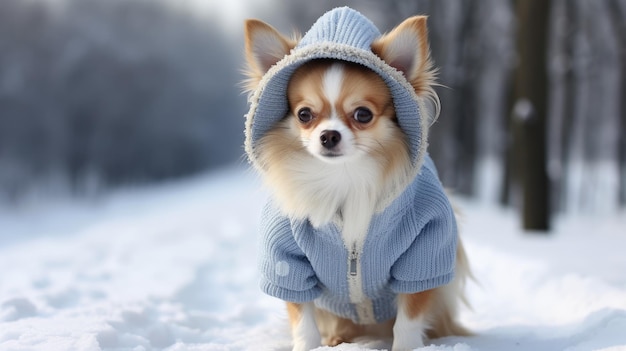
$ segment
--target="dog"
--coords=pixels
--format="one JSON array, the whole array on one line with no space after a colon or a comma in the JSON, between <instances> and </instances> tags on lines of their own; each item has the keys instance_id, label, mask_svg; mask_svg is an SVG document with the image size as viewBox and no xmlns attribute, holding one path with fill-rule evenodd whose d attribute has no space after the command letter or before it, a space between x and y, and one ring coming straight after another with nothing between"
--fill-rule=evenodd
<instances>
[{"instance_id":1,"label":"dog","mask_svg":"<svg viewBox=\"0 0 626 351\"><path fill-rule=\"evenodd\" d=\"M271 197L262 214L260 267L262 291L286 301L293 341L293 350L308 350L324 345L332 346L365 338L393 339L392 350L411 350L424 345L424 339L470 334L457 320L458 304L465 302L464 285L470 273L467 258L458 236L455 212L438 179L436 169L426 150L428 129L439 112L439 101L433 88L436 76L430 57L425 16L410 17L383 36L370 21L355 10L345 7L331 10L322 16L304 36L286 37L268 24L254 19L245 21L246 83L251 108L246 117L246 150L248 157L271 191Z\"/></svg>"}]
</instances>

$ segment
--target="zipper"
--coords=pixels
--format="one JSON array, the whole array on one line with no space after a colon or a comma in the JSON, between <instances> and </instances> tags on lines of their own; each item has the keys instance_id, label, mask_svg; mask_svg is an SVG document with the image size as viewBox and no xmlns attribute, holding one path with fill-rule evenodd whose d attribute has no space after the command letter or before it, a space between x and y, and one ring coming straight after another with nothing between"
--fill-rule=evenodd
<instances>
[{"instance_id":1,"label":"zipper","mask_svg":"<svg viewBox=\"0 0 626 351\"><path fill-rule=\"evenodd\" d=\"M357 276L358 272L358 253L356 249L356 245L354 245L351 252L350 257L349 268L349 272L350 276L355 277Z\"/></svg>"},{"instance_id":2,"label":"zipper","mask_svg":"<svg viewBox=\"0 0 626 351\"><path fill-rule=\"evenodd\" d=\"M361 277L359 275L359 255L360 253L356 243L354 243L350 251L348 259L348 284L351 301L354 303L356 310L358 319L357 324L371 324L375 323L372 301L370 300L364 295Z\"/></svg>"}]
</instances>

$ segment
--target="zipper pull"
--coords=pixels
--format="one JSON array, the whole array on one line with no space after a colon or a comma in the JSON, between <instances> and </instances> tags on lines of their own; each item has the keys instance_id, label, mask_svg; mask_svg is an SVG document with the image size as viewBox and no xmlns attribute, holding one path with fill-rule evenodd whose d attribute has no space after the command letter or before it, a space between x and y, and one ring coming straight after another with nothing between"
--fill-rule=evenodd
<instances>
[{"instance_id":1,"label":"zipper pull","mask_svg":"<svg viewBox=\"0 0 626 351\"><path fill-rule=\"evenodd\" d=\"M349 272L351 276L356 276L357 274L357 268L358 254L354 248L350 255L350 263Z\"/></svg>"}]
</instances>

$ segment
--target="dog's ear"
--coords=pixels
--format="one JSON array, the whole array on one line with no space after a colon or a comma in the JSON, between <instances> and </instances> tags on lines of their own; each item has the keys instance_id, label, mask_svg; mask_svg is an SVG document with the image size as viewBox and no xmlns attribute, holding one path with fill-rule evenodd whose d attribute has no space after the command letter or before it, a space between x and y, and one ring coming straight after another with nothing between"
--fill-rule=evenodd
<instances>
[{"instance_id":1,"label":"dog's ear","mask_svg":"<svg viewBox=\"0 0 626 351\"><path fill-rule=\"evenodd\" d=\"M432 69L428 39L427 24L427 16L415 16L407 19L391 31L373 42L371 47L373 52L391 66L402 72L410 83L411 83L418 94L426 90L430 85L434 79L434 73Z\"/></svg>"},{"instance_id":2,"label":"dog's ear","mask_svg":"<svg viewBox=\"0 0 626 351\"><path fill-rule=\"evenodd\" d=\"M249 80L249 85L253 85L257 83L266 72L276 63L289 53L291 49L295 47L296 41L282 35L275 29L271 26L259 20L253 19L245 20L245 26L244 30L245 38L245 47L247 63L247 73Z\"/></svg>"}]
</instances>

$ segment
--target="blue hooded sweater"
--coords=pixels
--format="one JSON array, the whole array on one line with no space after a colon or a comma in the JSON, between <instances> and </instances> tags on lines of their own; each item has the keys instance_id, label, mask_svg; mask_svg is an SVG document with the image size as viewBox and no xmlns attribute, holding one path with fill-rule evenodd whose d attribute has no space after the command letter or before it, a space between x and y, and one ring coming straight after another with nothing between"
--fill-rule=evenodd
<instances>
[{"instance_id":1,"label":"blue hooded sweater","mask_svg":"<svg viewBox=\"0 0 626 351\"><path fill-rule=\"evenodd\" d=\"M351 258L352 252L345 247L340 231L333 222L316 229L306 220L288 218L271 202L266 205L262 215L260 268L262 273L261 286L265 293L290 302L304 302L315 300L316 305L340 316L362 324L380 323L395 317L396 309L395 300L396 294L420 292L446 284L453 278L457 243L456 224L453 211L438 180L433 163L428 159L424 164L420 176L382 212L375 214L371 221L363 248L359 255L359 274L362 281L363 294L371 305L371 315L361 313L358 304L351 300L348 277L355 268Z\"/></svg>"},{"instance_id":2,"label":"blue hooded sweater","mask_svg":"<svg viewBox=\"0 0 626 351\"><path fill-rule=\"evenodd\" d=\"M251 107L246 117L246 151L252 164L262 171L256 156L256 148L259 140L287 114L286 88L292 73L304 63L317 58L329 58L359 63L373 70L383 78L391 92L399 124L406 136L415 175L397 193L389 194L383 206L374 213L362 246L357 250L346 246L340 229L334 222L315 227L305 218L289 218L272 199L266 205L262 213L259 264L261 273L261 288L267 294L288 301L300 303L312 301L319 307L360 324L380 323L396 317L396 294L421 292L449 283L454 274L457 240L457 230L454 212L439 180L434 164L426 152L426 134L431 122L422 115L423 104L403 75L370 51L370 44L381 35L377 28L357 11L345 7L332 10L323 15L305 35L294 50L269 70L250 99Z\"/></svg>"}]
</instances>

